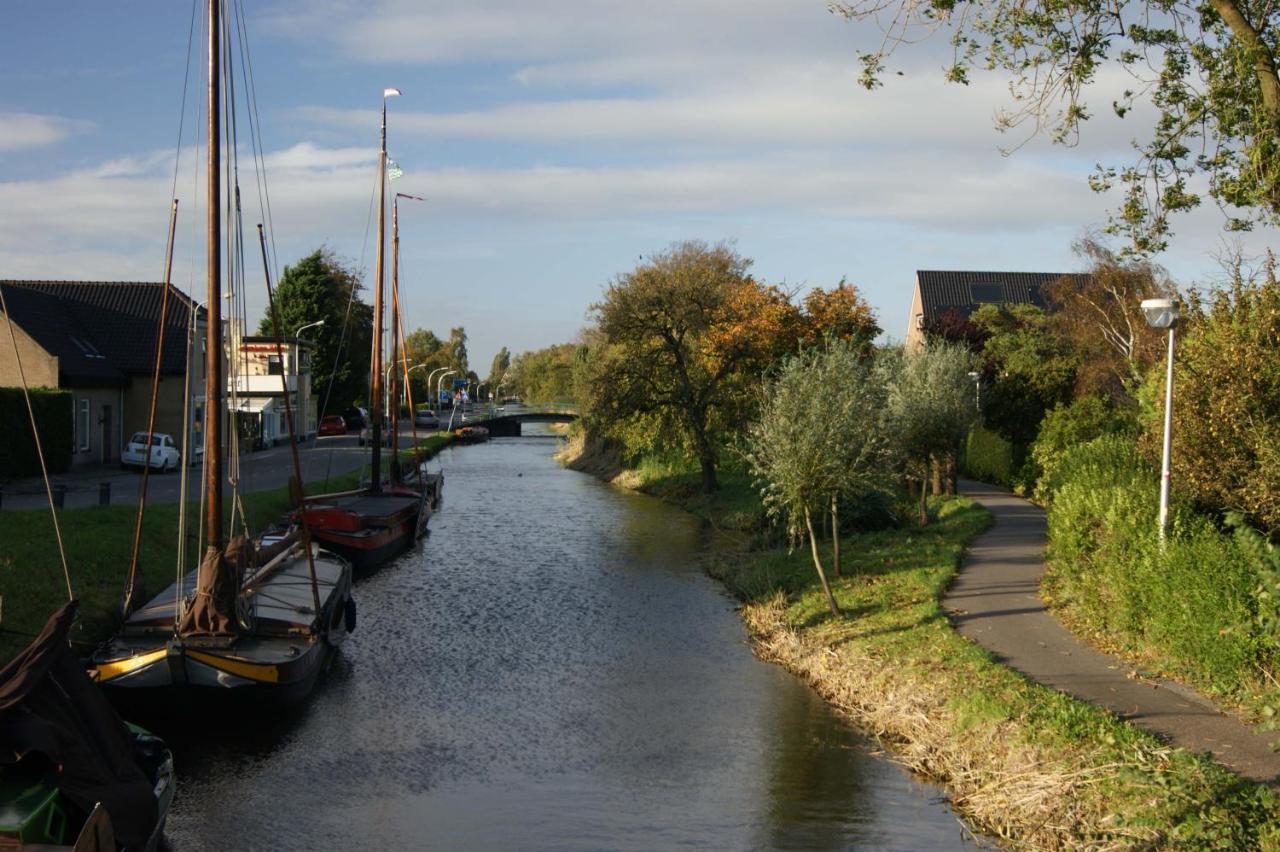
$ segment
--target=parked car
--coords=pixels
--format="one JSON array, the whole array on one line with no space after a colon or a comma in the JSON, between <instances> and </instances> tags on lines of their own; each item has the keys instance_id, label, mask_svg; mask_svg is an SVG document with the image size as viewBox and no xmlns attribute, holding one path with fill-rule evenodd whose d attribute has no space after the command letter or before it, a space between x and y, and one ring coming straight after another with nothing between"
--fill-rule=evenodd
<instances>
[{"instance_id":1,"label":"parked car","mask_svg":"<svg viewBox=\"0 0 1280 852\"><path fill-rule=\"evenodd\" d=\"M365 426L361 431L358 440L359 446L372 446L372 431L371 426ZM391 433L389 428L389 424L384 424L384 426L381 437L382 446L389 446Z\"/></svg>"},{"instance_id":2,"label":"parked car","mask_svg":"<svg viewBox=\"0 0 1280 852\"><path fill-rule=\"evenodd\" d=\"M318 436L346 435L347 430L346 420L341 415L329 415L322 418L318 427Z\"/></svg>"},{"instance_id":3,"label":"parked car","mask_svg":"<svg viewBox=\"0 0 1280 852\"><path fill-rule=\"evenodd\" d=\"M136 467L140 468L145 464L149 464L151 468L163 471L174 470L180 466L180 454L170 434L155 433L151 436L152 441L149 453L147 446L147 432L135 432L122 450L120 458L122 468Z\"/></svg>"},{"instance_id":4,"label":"parked car","mask_svg":"<svg viewBox=\"0 0 1280 852\"><path fill-rule=\"evenodd\" d=\"M439 417L435 411L427 409L421 409L416 412L415 417L415 425L418 428L433 429L438 429L440 425Z\"/></svg>"},{"instance_id":5,"label":"parked car","mask_svg":"<svg viewBox=\"0 0 1280 852\"><path fill-rule=\"evenodd\" d=\"M366 409L359 407L353 407L346 410L342 415L346 424L347 430L358 430L363 428L368 425L368 413Z\"/></svg>"}]
</instances>

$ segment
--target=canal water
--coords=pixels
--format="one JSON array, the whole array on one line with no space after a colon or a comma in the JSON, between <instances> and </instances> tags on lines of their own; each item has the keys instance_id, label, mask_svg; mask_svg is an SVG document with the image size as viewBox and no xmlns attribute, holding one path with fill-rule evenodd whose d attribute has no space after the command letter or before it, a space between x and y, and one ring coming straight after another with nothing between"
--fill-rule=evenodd
<instances>
[{"instance_id":1,"label":"canal water","mask_svg":"<svg viewBox=\"0 0 1280 852\"><path fill-rule=\"evenodd\" d=\"M181 782L167 832L173 849L657 849L944 849L970 846L966 833L936 788L920 784L882 757L799 680L753 657L732 601L698 567L714 536L696 519L651 499L626 493L557 465L551 458L558 438L544 433L444 451L430 466L445 470L445 502L420 547L356 585L360 621L309 706L288 718L233 726L219 735L171 733Z\"/></svg>"}]
</instances>

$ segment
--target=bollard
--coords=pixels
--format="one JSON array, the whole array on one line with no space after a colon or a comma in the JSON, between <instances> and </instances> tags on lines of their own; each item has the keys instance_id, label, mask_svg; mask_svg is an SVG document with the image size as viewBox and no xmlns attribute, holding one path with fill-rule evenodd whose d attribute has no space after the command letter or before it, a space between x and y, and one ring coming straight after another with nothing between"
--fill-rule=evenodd
<instances>
[{"instance_id":1,"label":"bollard","mask_svg":"<svg viewBox=\"0 0 1280 852\"><path fill-rule=\"evenodd\" d=\"M99 505L108 505L110 502L110 481L101 481L99 487Z\"/></svg>"},{"instance_id":2,"label":"bollard","mask_svg":"<svg viewBox=\"0 0 1280 852\"><path fill-rule=\"evenodd\" d=\"M0 507L2 507L3 503L3 484L0 484Z\"/></svg>"},{"instance_id":3,"label":"bollard","mask_svg":"<svg viewBox=\"0 0 1280 852\"><path fill-rule=\"evenodd\" d=\"M66 486L62 484L56 484L58 485L53 485L52 490L54 506L60 509L64 507L65 496L66 490Z\"/></svg>"}]
</instances>

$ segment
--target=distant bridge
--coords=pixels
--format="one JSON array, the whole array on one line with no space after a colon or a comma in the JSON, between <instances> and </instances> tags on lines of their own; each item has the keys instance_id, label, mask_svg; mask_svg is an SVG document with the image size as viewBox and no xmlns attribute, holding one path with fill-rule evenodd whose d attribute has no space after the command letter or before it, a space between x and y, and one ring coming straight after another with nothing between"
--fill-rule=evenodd
<instances>
[{"instance_id":1,"label":"distant bridge","mask_svg":"<svg viewBox=\"0 0 1280 852\"><path fill-rule=\"evenodd\" d=\"M557 404L544 405L492 407L466 413L461 421L454 419L454 427L464 426L483 426L489 430L491 437L517 437L522 434L521 424L526 422L567 423L577 420L579 416L576 406Z\"/></svg>"}]
</instances>

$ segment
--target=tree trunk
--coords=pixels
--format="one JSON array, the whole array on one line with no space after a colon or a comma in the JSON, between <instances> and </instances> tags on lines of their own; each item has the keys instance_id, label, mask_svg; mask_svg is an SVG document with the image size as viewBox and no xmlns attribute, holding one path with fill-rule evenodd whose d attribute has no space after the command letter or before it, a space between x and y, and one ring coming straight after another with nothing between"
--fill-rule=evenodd
<instances>
[{"instance_id":1,"label":"tree trunk","mask_svg":"<svg viewBox=\"0 0 1280 852\"><path fill-rule=\"evenodd\" d=\"M913 476L907 475L905 478L906 491L909 499L914 499L918 496L916 488L916 480Z\"/></svg>"},{"instance_id":2,"label":"tree trunk","mask_svg":"<svg viewBox=\"0 0 1280 852\"><path fill-rule=\"evenodd\" d=\"M927 503L928 493L927 483L922 475L920 483L919 504L919 522L920 526L926 526L928 523Z\"/></svg>"},{"instance_id":3,"label":"tree trunk","mask_svg":"<svg viewBox=\"0 0 1280 852\"><path fill-rule=\"evenodd\" d=\"M842 576L840 558L840 534L838 510L838 496L833 495L831 502L831 512L830 516L832 529L833 557L833 572L835 577L839 578Z\"/></svg>"},{"instance_id":4,"label":"tree trunk","mask_svg":"<svg viewBox=\"0 0 1280 852\"><path fill-rule=\"evenodd\" d=\"M840 616L840 611L829 585L819 555L810 511L807 507L803 510L811 547L812 556L818 576L832 615L838 617Z\"/></svg>"},{"instance_id":5,"label":"tree trunk","mask_svg":"<svg viewBox=\"0 0 1280 852\"><path fill-rule=\"evenodd\" d=\"M956 458L954 454L949 454L946 458L946 495L952 497L956 495L958 490L957 478L958 479Z\"/></svg>"},{"instance_id":6,"label":"tree trunk","mask_svg":"<svg viewBox=\"0 0 1280 852\"><path fill-rule=\"evenodd\" d=\"M942 476L942 467L941 460L936 456L932 456L929 463L930 467L931 485L933 496L941 496L943 493Z\"/></svg>"},{"instance_id":7,"label":"tree trunk","mask_svg":"<svg viewBox=\"0 0 1280 852\"><path fill-rule=\"evenodd\" d=\"M716 473L715 454L706 433L706 418L705 413L696 413L690 412L687 416L693 434L696 451L701 467L703 493L711 494L718 490L718 484Z\"/></svg>"}]
</instances>

